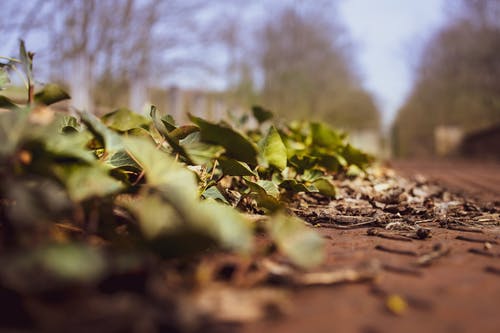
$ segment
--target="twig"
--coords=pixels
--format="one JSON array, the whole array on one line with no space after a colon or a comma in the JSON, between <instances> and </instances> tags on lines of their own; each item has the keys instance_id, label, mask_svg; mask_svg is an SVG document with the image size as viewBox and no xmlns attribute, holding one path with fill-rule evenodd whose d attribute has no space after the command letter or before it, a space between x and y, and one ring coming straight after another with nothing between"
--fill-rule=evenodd
<instances>
[{"instance_id":1,"label":"twig","mask_svg":"<svg viewBox=\"0 0 500 333\"><path fill-rule=\"evenodd\" d=\"M446 248L440 243L439 243L435 245L434 246L432 251L421 256L417 259L416 264L420 266L427 266L431 264L436 260L450 253L450 248Z\"/></svg>"},{"instance_id":2,"label":"twig","mask_svg":"<svg viewBox=\"0 0 500 333\"><path fill-rule=\"evenodd\" d=\"M483 243L498 244L498 242L494 240L490 240L482 238L474 238L460 235L456 237L456 239L470 242Z\"/></svg>"},{"instance_id":3,"label":"twig","mask_svg":"<svg viewBox=\"0 0 500 333\"><path fill-rule=\"evenodd\" d=\"M367 235L372 236L374 236L387 239L395 240L399 241L412 242L412 239L408 237L402 235L398 235L382 232L378 230L375 228L371 228L367 230Z\"/></svg>"},{"instance_id":4,"label":"twig","mask_svg":"<svg viewBox=\"0 0 500 333\"><path fill-rule=\"evenodd\" d=\"M489 251L475 248L471 248L467 251L474 254L476 254L481 255L494 258L495 257L500 257L500 255L498 254L493 253Z\"/></svg>"},{"instance_id":5,"label":"twig","mask_svg":"<svg viewBox=\"0 0 500 333\"><path fill-rule=\"evenodd\" d=\"M466 227L447 225L449 226L445 227L451 230L467 232L479 233L483 233L483 230L482 230L478 228L470 227Z\"/></svg>"},{"instance_id":6,"label":"twig","mask_svg":"<svg viewBox=\"0 0 500 333\"><path fill-rule=\"evenodd\" d=\"M331 223L318 223L314 224L315 226L320 227L330 228L343 229L354 229L358 227L369 225L373 224L375 222L371 221L366 221L368 222L363 222L355 224L347 225L342 225Z\"/></svg>"},{"instance_id":7,"label":"twig","mask_svg":"<svg viewBox=\"0 0 500 333\"><path fill-rule=\"evenodd\" d=\"M491 266L486 266L485 269L485 271L491 273L495 274L500 275L500 268L495 267Z\"/></svg>"},{"instance_id":8,"label":"twig","mask_svg":"<svg viewBox=\"0 0 500 333\"><path fill-rule=\"evenodd\" d=\"M371 261L366 266L355 269L352 268L342 269L330 272L307 273L300 276L294 281L300 285L306 285L310 286L315 285L329 285L350 282L359 282L372 280L376 278L380 271L380 264L376 261Z\"/></svg>"},{"instance_id":9,"label":"twig","mask_svg":"<svg viewBox=\"0 0 500 333\"><path fill-rule=\"evenodd\" d=\"M412 256L418 256L418 254L416 252L408 250L395 249L386 247L382 245L377 245L376 244L375 249L386 252L403 255Z\"/></svg>"}]
</instances>

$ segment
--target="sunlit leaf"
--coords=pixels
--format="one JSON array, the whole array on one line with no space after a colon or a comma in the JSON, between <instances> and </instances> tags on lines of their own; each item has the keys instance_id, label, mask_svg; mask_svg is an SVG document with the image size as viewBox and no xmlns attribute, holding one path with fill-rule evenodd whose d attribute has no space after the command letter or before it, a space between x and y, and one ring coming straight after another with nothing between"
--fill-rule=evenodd
<instances>
[{"instance_id":1,"label":"sunlit leaf","mask_svg":"<svg viewBox=\"0 0 500 333\"><path fill-rule=\"evenodd\" d=\"M293 193L306 192L318 192L318 189L314 186L310 186L312 185L306 186L305 184L295 181L297 180L291 179L287 179L283 181L279 184L279 188L283 188Z\"/></svg>"},{"instance_id":2,"label":"sunlit leaf","mask_svg":"<svg viewBox=\"0 0 500 333\"><path fill-rule=\"evenodd\" d=\"M44 133L42 139L44 142L46 151L52 154L56 159L63 158L70 158L79 159L91 163L95 161L95 155L85 147L85 146L89 138L83 133L78 132L66 134L62 134L54 131L48 131Z\"/></svg>"},{"instance_id":3,"label":"sunlit leaf","mask_svg":"<svg viewBox=\"0 0 500 333\"><path fill-rule=\"evenodd\" d=\"M211 199L222 202L226 204L230 204L229 203L226 198L225 198L217 187L218 186L212 186L203 191L202 196L203 198L207 199Z\"/></svg>"},{"instance_id":4,"label":"sunlit leaf","mask_svg":"<svg viewBox=\"0 0 500 333\"><path fill-rule=\"evenodd\" d=\"M245 181L250 190L250 196L258 203L259 207L264 208L271 212L273 212L281 208L282 205L276 196L270 194L269 192L274 194L277 193L273 190L268 192L262 185L251 181L245 178ZM279 195L279 189L278 192Z\"/></svg>"},{"instance_id":5,"label":"sunlit leaf","mask_svg":"<svg viewBox=\"0 0 500 333\"><path fill-rule=\"evenodd\" d=\"M286 255L297 265L304 268L311 268L320 264L324 259L324 240L320 235L310 228L305 225L305 222L295 217L287 216L282 214L278 214L271 219L268 224L272 238L281 252Z\"/></svg>"},{"instance_id":6,"label":"sunlit leaf","mask_svg":"<svg viewBox=\"0 0 500 333\"><path fill-rule=\"evenodd\" d=\"M199 131L199 127L192 125L184 125L186 126L181 126L169 132L169 135L172 139L179 140L185 139L187 136L191 134Z\"/></svg>"},{"instance_id":7,"label":"sunlit leaf","mask_svg":"<svg viewBox=\"0 0 500 333\"><path fill-rule=\"evenodd\" d=\"M213 143L224 147L228 156L255 166L256 162L257 152L255 145L241 134L229 127L209 122L197 117L190 115L190 120L200 127L201 135L201 140L209 143Z\"/></svg>"},{"instance_id":8,"label":"sunlit leaf","mask_svg":"<svg viewBox=\"0 0 500 333\"><path fill-rule=\"evenodd\" d=\"M271 126L266 136L263 141L262 146L262 153L267 162L271 165L279 169L280 171L286 168L287 164L287 150L278 132L274 126Z\"/></svg>"},{"instance_id":9,"label":"sunlit leaf","mask_svg":"<svg viewBox=\"0 0 500 333\"><path fill-rule=\"evenodd\" d=\"M127 108L121 108L106 114L101 117L101 121L110 128L123 132L136 128L140 128L148 126L150 122L147 118L134 112Z\"/></svg>"},{"instance_id":10,"label":"sunlit leaf","mask_svg":"<svg viewBox=\"0 0 500 333\"><path fill-rule=\"evenodd\" d=\"M327 178L323 178L316 179L313 183L313 185L317 188L320 193L327 196L334 197L336 196L336 189L333 183Z\"/></svg>"},{"instance_id":11,"label":"sunlit leaf","mask_svg":"<svg viewBox=\"0 0 500 333\"><path fill-rule=\"evenodd\" d=\"M193 162L183 147L179 144L179 140L170 136L169 131L162 120L160 119L158 111L155 106L151 106L150 116L151 116L154 125L157 130L163 137L171 147L174 152L178 154L185 159L187 164L194 164Z\"/></svg>"},{"instance_id":12,"label":"sunlit leaf","mask_svg":"<svg viewBox=\"0 0 500 333\"><path fill-rule=\"evenodd\" d=\"M221 167L224 175L233 176L256 176L256 175L245 162L242 162L232 159L223 158L218 160Z\"/></svg>"},{"instance_id":13,"label":"sunlit leaf","mask_svg":"<svg viewBox=\"0 0 500 333\"><path fill-rule=\"evenodd\" d=\"M183 143L182 145L192 161L198 165L206 165L211 163L215 160L219 158L225 151L223 147L215 145L208 144L201 142L190 142L185 144Z\"/></svg>"},{"instance_id":14,"label":"sunlit leaf","mask_svg":"<svg viewBox=\"0 0 500 333\"><path fill-rule=\"evenodd\" d=\"M309 182L313 182L318 179L324 176L326 174L322 171L317 169L306 169L299 178L303 181Z\"/></svg>"},{"instance_id":15,"label":"sunlit leaf","mask_svg":"<svg viewBox=\"0 0 500 333\"><path fill-rule=\"evenodd\" d=\"M144 171L148 184L159 186L167 186L172 193L178 196L178 200L191 200L197 197L197 193L198 189L195 175L190 171L177 162L172 157L157 149L151 141L141 138L130 137L123 139L126 147L126 150L141 167Z\"/></svg>"},{"instance_id":16,"label":"sunlit leaf","mask_svg":"<svg viewBox=\"0 0 500 333\"><path fill-rule=\"evenodd\" d=\"M343 148L342 153L342 155L345 159L348 164L352 164L357 166L361 168L362 169L368 165L372 160L372 157L358 149L354 147L349 144L348 144Z\"/></svg>"},{"instance_id":17,"label":"sunlit leaf","mask_svg":"<svg viewBox=\"0 0 500 333\"><path fill-rule=\"evenodd\" d=\"M71 198L75 201L81 201L93 197L103 197L118 192L123 188L123 184L110 176L106 170L95 166L81 165L69 165L65 166L61 165L54 168L54 170L66 187Z\"/></svg>"},{"instance_id":18,"label":"sunlit leaf","mask_svg":"<svg viewBox=\"0 0 500 333\"><path fill-rule=\"evenodd\" d=\"M160 119L166 128L168 132L175 130L177 128L176 123L173 117L172 116L167 114Z\"/></svg>"},{"instance_id":19,"label":"sunlit leaf","mask_svg":"<svg viewBox=\"0 0 500 333\"><path fill-rule=\"evenodd\" d=\"M144 192L130 200L122 200L118 202L119 205L127 209L138 219L140 228L145 237L149 239L153 239L158 237L163 234L171 232L176 228L182 227L183 221L182 217L177 213L176 209L166 202L159 194Z\"/></svg>"},{"instance_id":20,"label":"sunlit leaf","mask_svg":"<svg viewBox=\"0 0 500 333\"><path fill-rule=\"evenodd\" d=\"M20 40L19 56L25 73L27 76L29 81L33 83L33 58L34 54L26 51L25 44L24 40Z\"/></svg>"},{"instance_id":21,"label":"sunlit leaf","mask_svg":"<svg viewBox=\"0 0 500 333\"><path fill-rule=\"evenodd\" d=\"M252 236L253 234L251 226L236 210L229 206L211 200L207 200L201 202L199 207L194 211L193 222L197 225L206 230L216 238L224 248L246 253L250 251L252 247Z\"/></svg>"},{"instance_id":22,"label":"sunlit leaf","mask_svg":"<svg viewBox=\"0 0 500 333\"><path fill-rule=\"evenodd\" d=\"M92 114L88 112L81 112L80 115L82 120L88 128L97 138L104 146L105 149L108 154L112 154L118 151L123 150L123 145L121 137L115 132L110 129L100 121L97 117Z\"/></svg>"},{"instance_id":23,"label":"sunlit leaf","mask_svg":"<svg viewBox=\"0 0 500 333\"><path fill-rule=\"evenodd\" d=\"M78 133L80 128L81 127L76 118L72 116L68 116L64 115L64 116L58 118L59 124L59 129L61 133L68 134Z\"/></svg>"},{"instance_id":24,"label":"sunlit leaf","mask_svg":"<svg viewBox=\"0 0 500 333\"><path fill-rule=\"evenodd\" d=\"M310 126L312 138L312 144L333 149L341 145L342 145L342 136L326 124L324 123L312 122Z\"/></svg>"},{"instance_id":25,"label":"sunlit leaf","mask_svg":"<svg viewBox=\"0 0 500 333\"><path fill-rule=\"evenodd\" d=\"M11 82L10 81L9 75L6 69L1 67L0 68L0 90L1 90L7 85Z\"/></svg>"},{"instance_id":26,"label":"sunlit leaf","mask_svg":"<svg viewBox=\"0 0 500 333\"><path fill-rule=\"evenodd\" d=\"M68 99L70 99L70 95L65 91L57 84L46 84L42 90L35 94L35 100L38 104L49 105Z\"/></svg>"}]
</instances>

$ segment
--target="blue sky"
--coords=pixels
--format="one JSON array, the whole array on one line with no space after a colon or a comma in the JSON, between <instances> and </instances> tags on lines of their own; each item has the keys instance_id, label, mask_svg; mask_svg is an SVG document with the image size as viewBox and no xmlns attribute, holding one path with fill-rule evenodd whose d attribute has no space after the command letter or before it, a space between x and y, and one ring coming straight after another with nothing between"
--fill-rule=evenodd
<instances>
[{"instance_id":1,"label":"blue sky","mask_svg":"<svg viewBox=\"0 0 500 333\"><path fill-rule=\"evenodd\" d=\"M407 95L412 85L413 66L418 58L421 46L425 41L446 20L444 6L446 0L341 0L339 4L340 16L355 45L355 53L359 69L363 78L365 87L375 95L382 114L385 126L390 123Z\"/></svg>"}]
</instances>

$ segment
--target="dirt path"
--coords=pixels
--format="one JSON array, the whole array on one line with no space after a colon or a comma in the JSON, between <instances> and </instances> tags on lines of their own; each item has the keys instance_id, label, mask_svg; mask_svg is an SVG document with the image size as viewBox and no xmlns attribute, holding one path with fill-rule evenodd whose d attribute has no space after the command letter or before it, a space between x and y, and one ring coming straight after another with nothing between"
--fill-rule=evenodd
<instances>
[{"instance_id":1,"label":"dirt path","mask_svg":"<svg viewBox=\"0 0 500 333\"><path fill-rule=\"evenodd\" d=\"M498 332L500 325L498 310L500 306L500 227L491 227L479 233L443 229L434 221L424 226L432 230L432 238L424 240L401 241L368 236L366 228L343 230L328 228L318 228L328 241L328 259L322 270L356 266L375 259L383 268L376 281L323 287L314 287L297 291L293 298L294 307L284 320L258 322L245 326L243 332L249 333L260 332L357 332L364 333L389 332ZM418 172L436 180L455 190L459 190L485 200L500 200L500 169L497 164L468 164L453 162L432 163L428 162L411 163L399 162L393 164L402 175L413 176ZM427 267L416 266L418 256L431 251L437 243L450 252ZM399 314L389 310L386 303L396 294L404 303ZM405 250L407 255L381 251L380 247L395 250ZM469 238L479 239L483 242L471 242ZM489 247L488 255L484 255L485 247ZM485 246L485 240L491 241Z\"/></svg>"},{"instance_id":2,"label":"dirt path","mask_svg":"<svg viewBox=\"0 0 500 333\"><path fill-rule=\"evenodd\" d=\"M493 201L500 201L500 162L488 161L442 160L444 161L428 160L423 160L413 161L397 161L391 162L391 166L403 175L409 177L413 177L419 174L433 180L437 181L454 190L463 191L469 195L477 197L484 200Z\"/></svg>"},{"instance_id":3,"label":"dirt path","mask_svg":"<svg viewBox=\"0 0 500 333\"><path fill-rule=\"evenodd\" d=\"M491 258L468 252L470 248L481 249L483 245L455 239L467 233L437 229L433 238L428 241L403 242L366 236L366 229L346 231L324 229L320 232L329 238L328 259L327 268L335 268L352 266L375 259L392 268L408 269L411 273L401 273L384 269L375 283L363 283L306 289L298 292L294 298L295 309L285 320L274 322L263 322L247 326L244 332L361 332L497 332L500 325L500 317L497 312L500 305L500 291L499 258ZM451 253L428 268L414 268L415 257L384 252L374 249L378 244L395 249L403 249L420 253L427 252L438 242L451 249ZM395 315L388 310L385 305L389 295L399 295L408 303L408 308L400 315ZM500 229L479 237L500 241ZM495 244L495 253L500 254L500 247ZM492 272L493 266L497 269L496 273Z\"/></svg>"}]
</instances>

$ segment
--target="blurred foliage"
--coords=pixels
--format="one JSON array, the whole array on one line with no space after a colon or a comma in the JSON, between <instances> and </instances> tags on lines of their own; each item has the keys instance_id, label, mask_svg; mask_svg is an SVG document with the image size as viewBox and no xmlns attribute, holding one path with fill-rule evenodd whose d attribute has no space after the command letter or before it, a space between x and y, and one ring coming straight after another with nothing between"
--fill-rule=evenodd
<instances>
[{"instance_id":1,"label":"blurred foliage","mask_svg":"<svg viewBox=\"0 0 500 333\"><path fill-rule=\"evenodd\" d=\"M280 115L288 119L314 119L326 121L338 127L349 129L378 129L380 123L378 111L373 99L368 92L363 89L352 64L348 48L341 39L343 35L340 27L336 26L320 12L302 13L291 7L284 10L264 26L260 35L260 60L264 76L264 86L261 93L261 99L263 104L280 111Z\"/></svg>"},{"instance_id":2,"label":"blurred foliage","mask_svg":"<svg viewBox=\"0 0 500 333\"><path fill-rule=\"evenodd\" d=\"M220 119L214 109L245 110L256 104L265 105L276 111L277 115L288 120L307 119L326 121L338 128L351 129L378 129L380 122L376 104L372 96L361 85L350 50L349 39L337 16L336 1L305 2L289 1L278 2L266 1L255 2L222 0L215 2L196 0L90 0L84 1L46 0L29 3L9 2L2 7L4 14L0 29L7 32L7 42L29 35L45 42L37 46L38 62L44 64L36 69L51 80L63 83L71 88L74 104L83 109L96 110L100 114L125 105L138 112L142 111L144 103L150 102L178 117L189 112L212 119ZM195 86L204 86L203 91L181 89L182 96L170 93L166 87L173 84L193 86L193 81ZM228 86L221 92L210 91L211 82L225 82ZM264 14L252 18L254 11ZM199 108L199 96L205 105Z\"/></svg>"},{"instance_id":3,"label":"blurred foliage","mask_svg":"<svg viewBox=\"0 0 500 333\"><path fill-rule=\"evenodd\" d=\"M429 41L423 52L418 68L416 82L406 102L401 109L393 126L393 138L396 144L395 153L400 156L431 155L435 152L434 130L439 126L457 126L467 132L487 127L500 122L500 30L499 18L500 6L498 2L485 0L475 1L462 0L458 14Z\"/></svg>"},{"instance_id":4,"label":"blurred foliage","mask_svg":"<svg viewBox=\"0 0 500 333\"><path fill-rule=\"evenodd\" d=\"M93 280L104 274L105 262L101 249L90 247L91 239L116 250L134 249L139 253L152 253L162 257L176 257L199 253L211 249L225 249L248 254L253 250L256 227L240 211L271 215L263 227L280 250L299 266L310 267L319 264L322 258L323 239L298 219L286 215L283 208L290 197L297 192L318 192L334 198L335 190L331 180L335 173L348 171L350 167L365 168L372 158L347 144L344 136L323 123L299 122L272 124L272 113L260 107L253 108L252 118L247 115L234 124L225 122L215 123L191 115L192 124L179 126L169 115L160 116L159 111L153 106L147 118L123 107L99 118L87 112L78 112L75 116L50 109L51 104L70 97L60 87L50 84L41 88L32 104L16 104L5 98L0 115L0 177L0 194L1 248L21 252L26 260L17 261L19 273L40 267L61 279L78 280ZM31 64L32 59L11 59L1 64L7 78L14 66ZM14 277L0 269L0 276Z\"/></svg>"}]
</instances>

